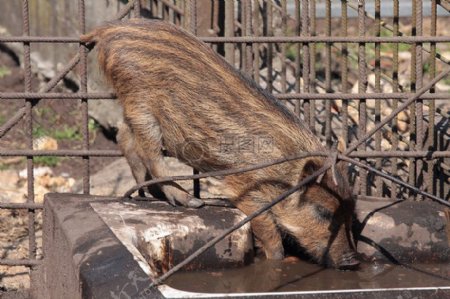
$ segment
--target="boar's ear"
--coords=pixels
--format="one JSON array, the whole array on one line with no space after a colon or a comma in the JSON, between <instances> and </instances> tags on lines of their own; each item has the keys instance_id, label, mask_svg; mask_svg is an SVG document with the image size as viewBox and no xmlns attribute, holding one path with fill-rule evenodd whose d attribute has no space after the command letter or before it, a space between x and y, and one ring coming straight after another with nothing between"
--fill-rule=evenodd
<instances>
[{"instance_id":1,"label":"boar's ear","mask_svg":"<svg viewBox=\"0 0 450 299\"><path fill-rule=\"evenodd\" d=\"M324 161L320 159L314 158L308 158L304 163L299 177L299 181L297 182L300 182L307 177L313 173L318 170L324 165Z\"/></svg>"},{"instance_id":2,"label":"boar's ear","mask_svg":"<svg viewBox=\"0 0 450 299\"><path fill-rule=\"evenodd\" d=\"M350 187L349 180L348 163L341 161L336 164L334 168L330 168L325 174L324 178L321 183L328 188L335 191L343 199L352 199L352 188Z\"/></svg>"}]
</instances>

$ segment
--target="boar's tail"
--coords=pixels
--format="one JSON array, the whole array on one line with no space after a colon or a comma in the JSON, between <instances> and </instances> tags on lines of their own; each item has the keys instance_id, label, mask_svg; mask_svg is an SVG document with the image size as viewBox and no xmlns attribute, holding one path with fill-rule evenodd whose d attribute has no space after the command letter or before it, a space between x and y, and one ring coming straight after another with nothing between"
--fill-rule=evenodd
<instances>
[{"instance_id":1,"label":"boar's tail","mask_svg":"<svg viewBox=\"0 0 450 299\"><path fill-rule=\"evenodd\" d=\"M94 43L97 41L95 40L96 34L96 30L95 30L80 36L80 38L81 42L86 43Z\"/></svg>"},{"instance_id":2,"label":"boar's tail","mask_svg":"<svg viewBox=\"0 0 450 299\"><path fill-rule=\"evenodd\" d=\"M80 41L86 45L90 49L94 47L97 42L98 42L100 33L99 30L101 28L98 28L86 34L80 36Z\"/></svg>"}]
</instances>

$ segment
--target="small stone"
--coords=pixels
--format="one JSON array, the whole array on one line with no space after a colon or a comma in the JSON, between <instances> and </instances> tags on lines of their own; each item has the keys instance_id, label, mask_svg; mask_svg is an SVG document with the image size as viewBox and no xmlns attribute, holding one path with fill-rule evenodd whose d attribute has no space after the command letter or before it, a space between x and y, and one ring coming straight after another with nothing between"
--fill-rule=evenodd
<instances>
[{"instance_id":1,"label":"small stone","mask_svg":"<svg viewBox=\"0 0 450 299\"><path fill-rule=\"evenodd\" d=\"M57 140L54 139L54 138L47 136L43 136L33 141L33 149L36 150L56 150L58 149L58 145Z\"/></svg>"}]
</instances>

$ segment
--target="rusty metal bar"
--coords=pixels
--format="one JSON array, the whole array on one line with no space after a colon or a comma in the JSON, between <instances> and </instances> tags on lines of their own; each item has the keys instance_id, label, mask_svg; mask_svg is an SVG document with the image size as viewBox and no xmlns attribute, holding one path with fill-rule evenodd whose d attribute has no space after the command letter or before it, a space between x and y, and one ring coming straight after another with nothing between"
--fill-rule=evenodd
<instances>
[{"instance_id":1,"label":"rusty metal bar","mask_svg":"<svg viewBox=\"0 0 450 299\"><path fill-rule=\"evenodd\" d=\"M243 36L252 36L252 8L251 1L243 1L242 4L243 26L242 28ZM246 74L250 77L252 74L252 66L253 62L252 51L252 43L245 43L243 51L243 58L242 60L244 65L243 69Z\"/></svg>"},{"instance_id":2,"label":"rusty metal bar","mask_svg":"<svg viewBox=\"0 0 450 299\"><path fill-rule=\"evenodd\" d=\"M421 99L417 99L415 103L416 116L416 150L422 150L424 145L424 123L423 106L423 102ZM423 70L422 43L415 43L415 50L416 58L415 56L416 68L415 67L416 74L416 88L419 89L423 86ZM423 15L422 0L415 0L416 14L411 17L415 18L416 28L416 35L421 36L423 33ZM416 176L415 181L416 185L420 186L425 189L423 185L426 180L423 180L423 176L426 173L422 173L423 169L423 162L420 158L415 160L416 166L416 170L415 168ZM414 114L410 115L414 118Z\"/></svg>"},{"instance_id":3,"label":"rusty metal bar","mask_svg":"<svg viewBox=\"0 0 450 299\"><path fill-rule=\"evenodd\" d=\"M59 99L78 99L82 98L97 99L114 99L115 97L114 93L105 92L101 92L95 93L97 92L89 93L85 92L71 93L49 93L43 92L35 93L31 92L27 93L17 92L0 92L0 99Z\"/></svg>"},{"instance_id":4,"label":"rusty metal bar","mask_svg":"<svg viewBox=\"0 0 450 299\"><path fill-rule=\"evenodd\" d=\"M303 89L303 93L310 93L310 68L311 70L310 61L310 50L309 52L310 44L308 43L301 44L302 48L302 67ZM308 16L310 1L308 0L303 0L301 8L301 30L300 34L304 37L309 36L309 16ZM309 125L310 129L314 127L314 121L312 122L310 121L315 119L311 116L311 112L314 117L314 111L311 111L311 104L309 99L303 99L303 106L304 116L305 122ZM313 134L316 130L312 130Z\"/></svg>"},{"instance_id":5,"label":"rusty metal bar","mask_svg":"<svg viewBox=\"0 0 450 299\"><path fill-rule=\"evenodd\" d=\"M301 63L300 54L301 44L296 44L294 45L295 51L295 64L294 68L295 76L294 74L295 80L295 92L300 94L301 90L301 84L300 79L302 66ZM301 12L299 0L295 0L295 36L300 36L301 32ZM300 99L294 102L294 111L299 117L301 116L300 105Z\"/></svg>"},{"instance_id":6,"label":"rusty metal bar","mask_svg":"<svg viewBox=\"0 0 450 299\"><path fill-rule=\"evenodd\" d=\"M381 47L380 43L375 43L375 92L380 93L382 92L381 87ZM375 0L375 36L381 36L381 0ZM375 196L381 197L383 190L382 185L382 181L379 177L375 177ZM381 102L376 100L375 107L375 124L379 123L381 119ZM381 151L381 147L382 133L380 129L375 135L375 151ZM380 170L382 166L382 160L378 158L375 162L375 167Z\"/></svg>"},{"instance_id":7,"label":"rusty metal bar","mask_svg":"<svg viewBox=\"0 0 450 299\"><path fill-rule=\"evenodd\" d=\"M392 74L393 88L393 92L396 93L399 91L399 47L396 42L393 46L393 69ZM392 139L391 150L397 150L398 148L399 140L397 124L398 118L396 115L391 122L392 132ZM399 0L394 0L393 15L394 15L393 22L393 36L399 36ZM398 160L394 157L390 158L391 164L391 172L393 176L397 176L398 166L397 167ZM397 199L397 185L392 181L390 185L391 197L392 201ZM393 99L392 109L394 110L398 108L398 99Z\"/></svg>"},{"instance_id":8,"label":"rusty metal bar","mask_svg":"<svg viewBox=\"0 0 450 299\"><path fill-rule=\"evenodd\" d=\"M358 93L365 93L367 85L366 60L366 45L363 41L358 44ZM364 142L359 143L358 150L363 151L366 149L366 142L368 138L362 138L366 131L367 120L366 103L365 99L362 99L358 104L359 115L359 119L358 130L357 135L359 140L363 139ZM358 3L358 36L363 38L365 35L365 0L359 0ZM359 175L359 193L364 196L367 195L367 172L364 170L360 170Z\"/></svg>"},{"instance_id":9,"label":"rusty metal bar","mask_svg":"<svg viewBox=\"0 0 450 299\"><path fill-rule=\"evenodd\" d=\"M190 14L190 26L189 28L191 33L195 35L197 35L197 0L190 0L190 8L189 6Z\"/></svg>"},{"instance_id":10,"label":"rusty metal bar","mask_svg":"<svg viewBox=\"0 0 450 299\"><path fill-rule=\"evenodd\" d=\"M363 158L377 158L394 157L403 158L408 157L417 158L434 159L448 157L450 153L450 151L423 151L425 150L419 151L386 151L380 150L382 151L364 151L366 152L358 151L349 154L348 157Z\"/></svg>"},{"instance_id":11,"label":"rusty metal bar","mask_svg":"<svg viewBox=\"0 0 450 299\"><path fill-rule=\"evenodd\" d=\"M306 37L298 36L291 36L287 37L279 36L272 36L251 37L240 36L230 37L197 37L202 41L208 43L402 43L406 44L425 43L429 43L433 42L438 43L446 43L450 42L450 36L409 36L381 37L367 36L363 37L323 36L310 36ZM7 43L19 42L40 43L80 43L79 37L61 37L39 36L32 36L28 37L24 36L6 37L0 37L0 42Z\"/></svg>"},{"instance_id":12,"label":"rusty metal bar","mask_svg":"<svg viewBox=\"0 0 450 299\"><path fill-rule=\"evenodd\" d=\"M410 119L409 124L409 150L416 150L417 131L416 130L416 105L410 105L409 108ZM410 76L411 88L411 92L415 92L417 88L416 81L416 74L417 76L416 68L417 66L416 62L417 56L416 49L415 45L411 45L411 71ZM412 159L409 159L408 172L408 180L409 184L414 185L416 184L416 161ZM411 36L417 36L417 31L416 18L417 4L416 0L412 0ZM410 192L409 197L411 200L415 194L414 194Z\"/></svg>"},{"instance_id":13,"label":"rusty metal bar","mask_svg":"<svg viewBox=\"0 0 450 299\"><path fill-rule=\"evenodd\" d=\"M32 267L40 265L42 262L41 260L27 259L20 259L16 260L10 259L0 259L0 265L13 266L27 266Z\"/></svg>"},{"instance_id":14,"label":"rusty metal bar","mask_svg":"<svg viewBox=\"0 0 450 299\"><path fill-rule=\"evenodd\" d=\"M287 80L286 75L287 67L286 63L287 55L287 44L283 43L282 45L281 43L281 91L282 93L286 93L287 89ZM282 8L281 11L282 31L284 36L288 36L287 27L287 2L286 0L282 0L281 3Z\"/></svg>"},{"instance_id":15,"label":"rusty metal bar","mask_svg":"<svg viewBox=\"0 0 450 299\"><path fill-rule=\"evenodd\" d=\"M429 108L428 117L429 117L428 126L428 137L425 148L433 150L437 149L436 145L435 134L435 103L433 99L428 101ZM435 172L435 161L427 161L428 177L427 185L429 189L427 191L431 193L435 194L436 191L435 184L436 177ZM437 33L437 0L432 0L431 7L431 30L430 34L434 37ZM430 43L430 69L429 73L431 78L434 78L436 75L436 43ZM435 89L433 86L430 90L430 94L435 93Z\"/></svg>"},{"instance_id":16,"label":"rusty metal bar","mask_svg":"<svg viewBox=\"0 0 450 299\"><path fill-rule=\"evenodd\" d=\"M81 103L82 125L81 131L82 133L82 145L83 150L89 150L89 135L88 122L89 118L88 113L88 97L83 97L80 99ZM87 56L88 52L86 46L80 43L79 48L80 62L79 66L80 78L80 93L87 93ZM90 194L90 163L89 156L82 156L83 164L83 194ZM85 4L84 0L78 0L78 8L79 28L80 34L85 34L86 29L85 18ZM140 4L135 4L140 1L135 1L134 7Z\"/></svg>"},{"instance_id":17,"label":"rusty metal bar","mask_svg":"<svg viewBox=\"0 0 450 299\"><path fill-rule=\"evenodd\" d=\"M43 204L31 203L16 203L0 202L0 209L27 209L32 210L39 209L43 209Z\"/></svg>"},{"instance_id":18,"label":"rusty metal bar","mask_svg":"<svg viewBox=\"0 0 450 299\"><path fill-rule=\"evenodd\" d=\"M27 108L25 107L21 107L18 112L1 126L0 129L0 138L1 138L15 125L25 116L27 112Z\"/></svg>"},{"instance_id":19,"label":"rusty metal bar","mask_svg":"<svg viewBox=\"0 0 450 299\"><path fill-rule=\"evenodd\" d=\"M59 71L40 91L42 93L46 93L50 91L77 65L80 60L80 56L78 52L61 71Z\"/></svg>"},{"instance_id":20,"label":"rusty metal bar","mask_svg":"<svg viewBox=\"0 0 450 299\"><path fill-rule=\"evenodd\" d=\"M266 60L267 66L267 71L266 88L268 92L272 92L273 88L273 47L272 43L268 43L267 48L267 56ZM266 8L266 35L268 36L262 37L255 37L259 39L264 38L276 38L272 36L273 34L273 14L272 1L267 1L265 2ZM238 37L233 37L236 38L240 38Z\"/></svg>"},{"instance_id":21,"label":"rusty metal bar","mask_svg":"<svg viewBox=\"0 0 450 299\"><path fill-rule=\"evenodd\" d=\"M416 36L382 37L367 36L353 37L345 36L347 37L335 36L310 36L306 37L298 36L285 37L279 36L265 36L263 37L233 37L229 38L225 37L200 37L198 38L204 42L213 43L225 43L229 42L240 43L377 43L403 43L407 44L436 42L437 43L443 43L450 42L450 36Z\"/></svg>"},{"instance_id":22,"label":"rusty metal bar","mask_svg":"<svg viewBox=\"0 0 450 299\"><path fill-rule=\"evenodd\" d=\"M19 156L30 155L34 157L37 156L46 156L69 157L79 157L83 156L98 157L120 157L124 155L118 150L91 150L87 151L71 150L40 151L22 150L0 150L0 156ZM450 158L450 151L363 151L358 151L349 154L349 157L362 158L394 157L403 158L407 157L431 159L444 158Z\"/></svg>"},{"instance_id":23,"label":"rusty metal bar","mask_svg":"<svg viewBox=\"0 0 450 299\"><path fill-rule=\"evenodd\" d=\"M253 43L252 45L253 55L253 78L257 85L260 85L260 67L261 63L260 58L260 44ZM262 25L261 19L260 8L260 4L257 2L255 2L255 6L256 6L253 10L253 14L254 25L253 36L259 36L260 32L259 31ZM234 1L230 1L228 2L232 2Z\"/></svg>"},{"instance_id":24,"label":"rusty metal bar","mask_svg":"<svg viewBox=\"0 0 450 299\"><path fill-rule=\"evenodd\" d=\"M197 0L190 0L189 6L190 12L190 27L189 25L190 30L193 35L197 35L197 29L198 31L197 24ZM198 198L200 198L200 183L199 179L193 179L193 186L194 196ZM194 167L193 172L194 175L198 175L199 173L198 169L197 171Z\"/></svg>"},{"instance_id":25,"label":"rusty metal bar","mask_svg":"<svg viewBox=\"0 0 450 299\"><path fill-rule=\"evenodd\" d=\"M123 156L120 150L6 150L2 149L0 152L0 157L29 156L46 156L69 157L80 157L84 156L95 157L119 157ZM428 159L432 159L450 157L450 151L427 151L423 150L421 151L359 151L348 154L351 157L365 157L369 158L384 157L420 157Z\"/></svg>"},{"instance_id":26,"label":"rusty metal bar","mask_svg":"<svg viewBox=\"0 0 450 299\"><path fill-rule=\"evenodd\" d=\"M135 18L139 18L141 15L141 5L140 0L136 0L138 1L134 1L133 10L133 15Z\"/></svg>"},{"instance_id":27,"label":"rusty metal bar","mask_svg":"<svg viewBox=\"0 0 450 299\"><path fill-rule=\"evenodd\" d=\"M12 150L0 149L0 156L59 156L63 157L67 156L78 157L88 156L93 157L102 157L100 156L109 157L118 157L122 156L121 150L35 150L31 149L25 150Z\"/></svg>"},{"instance_id":28,"label":"rusty metal bar","mask_svg":"<svg viewBox=\"0 0 450 299\"><path fill-rule=\"evenodd\" d=\"M215 171L193 175L176 176L166 177L154 179L138 184L134 186L124 193L123 198L130 198L132 194L140 189L151 185L156 184L172 181L189 180L193 179L197 179L209 177L220 177L227 176L240 173L252 171L275 165L308 157L318 156L319 157L326 157L330 155L330 153L321 151L323 152L303 152L296 155L291 156L277 159L272 161L266 162L261 163L238 169L230 169Z\"/></svg>"},{"instance_id":29,"label":"rusty metal bar","mask_svg":"<svg viewBox=\"0 0 450 299\"><path fill-rule=\"evenodd\" d=\"M310 60L309 64L310 80L309 78L310 86L310 91L314 93L316 88L316 43L309 43L310 53ZM310 22L309 37L316 36L316 1L309 1L309 18ZM310 120L309 124L311 129L314 134L315 132L315 124L316 120L315 115L316 111L315 107L315 101L311 101L310 106Z\"/></svg>"},{"instance_id":30,"label":"rusty metal bar","mask_svg":"<svg viewBox=\"0 0 450 299\"><path fill-rule=\"evenodd\" d=\"M25 102L26 113L25 124L27 149L33 150L33 117L32 113L33 103L33 99L26 99ZM35 210L28 210L28 230L29 242L28 255L29 259L36 259L36 247L35 224L34 226L35 218ZM30 52L30 45L28 42L24 42L24 73L25 92L32 92L32 78ZM27 203L32 204L34 203L34 165L32 156L27 156ZM22 31L24 36L30 36L29 11L29 5L28 0L22 0L22 14L23 26Z\"/></svg>"},{"instance_id":31,"label":"rusty metal bar","mask_svg":"<svg viewBox=\"0 0 450 299\"><path fill-rule=\"evenodd\" d=\"M341 93L348 93L348 45L345 43L343 43L341 49L341 59L342 63L341 78ZM349 129L348 124L348 107L349 103L347 97L342 99L342 130L344 145L345 143L346 147L349 142L349 138L348 133ZM347 4L347 0L341 0L341 15L342 23L341 36L348 36L348 27Z\"/></svg>"},{"instance_id":32,"label":"rusty metal bar","mask_svg":"<svg viewBox=\"0 0 450 299\"><path fill-rule=\"evenodd\" d=\"M409 92L401 93L395 92L393 93L334 93L328 94L306 93L297 93L275 94L273 96L281 100L288 99L299 99L322 100L335 100L350 99L354 100L369 99L379 100L402 99L408 99L415 93L407 93ZM116 99L115 93L103 92L79 93L47 93L39 92L41 93L4 92L0 92L0 99L14 100L15 99L19 100L26 99L61 99L59 100L72 99L89 98L89 100ZM450 93L424 93L418 98L431 100L438 99L450 99Z\"/></svg>"},{"instance_id":33,"label":"rusty metal bar","mask_svg":"<svg viewBox=\"0 0 450 299\"><path fill-rule=\"evenodd\" d=\"M328 41L325 45L325 93L332 93L331 80L331 45ZM325 143L327 148L330 149L332 145L332 137L331 122L332 118L331 111L331 107L332 101L325 101ZM326 8L325 25L325 35L331 38L331 0L327 0L325 4Z\"/></svg>"},{"instance_id":34,"label":"rusty metal bar","mask_svg":"<svg viewBox=\"0 0 450 299\"><path fill-rule=\"evenodd\" d=\"M225 1L225 30L224 34L226 38L234 37L234 1ZM224 47L225 49L225 57L228 62L234 67L235 65L235 47L233 43L226 43Z\"/></svg>"}]
</instances>

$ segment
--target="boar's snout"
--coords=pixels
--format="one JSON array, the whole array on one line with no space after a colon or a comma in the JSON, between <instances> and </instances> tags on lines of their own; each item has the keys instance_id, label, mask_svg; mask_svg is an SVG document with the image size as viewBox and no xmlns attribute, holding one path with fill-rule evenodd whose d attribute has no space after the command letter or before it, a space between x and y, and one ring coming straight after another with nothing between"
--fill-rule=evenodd
<instances>
[{"instance_id":1,"label":"boar's snout","mask_svg":"<svg viewBox=\"0 0 450 299\"><path fill-rule=\"evenodd\" d=\"M338 262L335 266L337 268L343 270L353 270L357 269L360 263L360 262L357 257L357 255L354 251L350 251L343 254Z\"/></svg>"}]
</instances>

